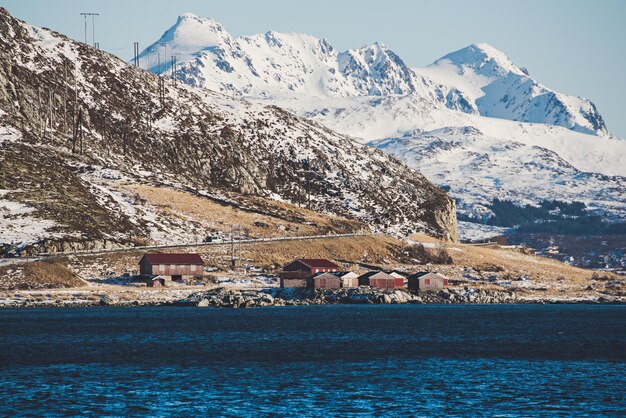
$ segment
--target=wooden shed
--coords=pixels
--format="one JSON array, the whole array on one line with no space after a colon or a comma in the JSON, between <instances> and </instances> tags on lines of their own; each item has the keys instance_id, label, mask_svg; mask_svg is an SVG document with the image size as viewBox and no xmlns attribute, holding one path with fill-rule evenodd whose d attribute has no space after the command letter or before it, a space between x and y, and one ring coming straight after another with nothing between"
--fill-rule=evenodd
<instances>
[{"instance_id":1,"label":"wooden shed","mask_svg":"<svg viewBox=\"0 0 626 418\"><path fill-rule=\"evenodd\" d=\"M404 278L396 278L382 271L370 271L358 277L359 285L381 288L399 288L404 287Z\"/></svg>"},{"instance_id":2,"label":"wooden shed","mask_svg":"<svg viewBox=\"0 0 626 418\"><path fill-rule=\"evenodd\" d=\"M309 280L309 287L316 289L337 289L341 288L341 279L334 274L329 272L319 273L310 279Z\"/></svg>"},{"instance_id":3,"label":"wooden shed","mask_svg":"<svg viewBox=\"0 0 626 418\"><path fill-rule=\"evenodd\" d=\"M408 289L414 291L420 291L439 290L448 287L448 278L442 274L430 272L419 272L414 274L413 274L408 277Z\"/></svg>"},{"instance_id":4,"label":"wooden shed","mask_svg":"<svg viewBox=\"0 0 626 418\"><path fill-rule=\"evenodd\" d=\"M163 277L159 276L155 276L153 277L149 277L146 281L147 286L150 287L165 287L166 283L166 279Z\"/></svg>"},{"instance_id":5,"label":"wooden shed","mask_svg":"<svg viewBox=\"0 0 626 418\"><path fill-rule=\"evenodd\" d=\"M356 273L349 271L342 271L340 272L328 272L316 274L310 281L310 287L315 288L347 288L358 287L358 276Z\"/></svg>"},{"instance_id":6,"label":"wooden shed","mask_svg":"<svg viewBox=\"0 0 626 418\"><path fill-rule=\"evenodd\" d=\"M183 276L193 276L203 273L204 262L198 254L188 253L153 253L146 254L139 260L139 269L141 275L165 276L171 276L172 280L182 280Z\"/></svg>"},{"instance_id":7,"label":"wooden shed","mask_svg":"<svg viewBox=\"0 0 626 418\"><path fill-rule=\"evenodd\" d=\"M341 281L341 287L344 288L349 288L358 287L359 285L358 277L359 277L357 274L351 271L347 271L343 272L340 272L332 273L340 277Z\"/></svg>"}]
</instances>

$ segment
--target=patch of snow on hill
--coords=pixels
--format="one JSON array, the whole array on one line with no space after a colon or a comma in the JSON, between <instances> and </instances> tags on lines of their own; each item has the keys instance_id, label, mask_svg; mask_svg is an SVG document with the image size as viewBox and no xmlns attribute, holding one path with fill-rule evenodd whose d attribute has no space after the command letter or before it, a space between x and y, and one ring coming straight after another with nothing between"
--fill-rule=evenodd
<instances>
[{"instance_id":1,"label":"patch of snow on hill","mask_svg":"<svg viewBox=\"0 0 626 418\"><path fill-rule=\"evenodd\" d=\"M25 204L5 199L0 199L0 231L1 242L26 245L36 242L45 237L54 237L58 235L50 231L57 224L53 221L39 218L33 215L36 209ZM8 190L0 190L0 198L12 192Z\"/></svg>"}]
</instances>

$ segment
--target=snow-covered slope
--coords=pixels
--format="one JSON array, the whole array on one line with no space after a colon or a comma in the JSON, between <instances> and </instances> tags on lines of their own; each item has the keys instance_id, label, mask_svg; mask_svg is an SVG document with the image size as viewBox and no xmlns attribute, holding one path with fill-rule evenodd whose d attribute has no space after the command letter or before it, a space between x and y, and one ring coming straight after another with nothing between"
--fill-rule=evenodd
<instances>
[{"instance_id":1,"label":"snow-covered slope","mask_svg":"<svg viewBox=\"0 0 626 418\"><path fill-rule=\"evenodd\" d=\"M606 216L613 218L623 218L626 211L626 186L625 177L605 175L580 171L560 157L557 153L540 146L489 136L474 127L449 127L428 131L407 132L401 137L374 141L370 144L384 150L412 166L419 166L423 173L435 183L449 187L451 195L462 196L459 211L472 217L485 220L492 214L486 208L494 197L503 200L511 200L523 204L535 204L540 200L557 199L570 202L584 202L591 210L604 212Z\"/></svg>"},{"instance_id":2,"label":"snow-covered slope","mask_svg":"<svg viewBox=\"0 0 626 418\"><path fill-rule=\"evenodd\" d=\"M460 203L460 211L469 214L485 214L487 202L496 197L531 203L546 198L583 201L611 217L626 217L626 142L609 134L600 113L589 100L565 95L551 90L532 78L526 69L516 66L505 54L486 44L475 44L449 54L424 68L409 68L398 55L380 43L344 52L335 51L327 41L300 34L282 34L271 32L261 35L233 38L211 20L185 15L146 51L155 51L158 45L176 38L197 38L187 32L196 30L186 21L204 22L209 34L195 53L181 58L178 77L189 84L277 105L365 143L379 147L425 173L432 182L448 186ZM150 57L145 51L142 66L149 68ZM180 50L188 51L194 49L186 45Z\"/></svg>"}]
</instances>

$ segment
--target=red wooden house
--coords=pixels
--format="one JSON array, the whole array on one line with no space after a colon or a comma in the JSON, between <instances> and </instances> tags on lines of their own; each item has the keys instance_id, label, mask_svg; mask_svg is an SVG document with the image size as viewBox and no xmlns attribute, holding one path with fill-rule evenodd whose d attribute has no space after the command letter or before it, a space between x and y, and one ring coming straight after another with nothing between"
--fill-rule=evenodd
<instances>
[{"instance_id":1,"label":"red wooden house","mask_svg":"<svg viewBox=\"0 0 626 418\"><path fill-rule=\"evenodd\" d=\"M151 254L146 254L139 260L139 270L141 275L152 276L171 276L172 280L182 280L183 276L193 276L203 273L204 262L198 254L184 253L153 253Z\"/></svg>"},{"instance_id":2,"label":"red wooden house","mask_svg":"<svg viewBox=\"0 0 626 418\"><path fill-rule=\"evenodd\" d=\"M359 285L374 287L379 288L399 288L404 287L404 279L394 277L382 271L371 271L359 276Z\"/></svg>"}]
</instances>

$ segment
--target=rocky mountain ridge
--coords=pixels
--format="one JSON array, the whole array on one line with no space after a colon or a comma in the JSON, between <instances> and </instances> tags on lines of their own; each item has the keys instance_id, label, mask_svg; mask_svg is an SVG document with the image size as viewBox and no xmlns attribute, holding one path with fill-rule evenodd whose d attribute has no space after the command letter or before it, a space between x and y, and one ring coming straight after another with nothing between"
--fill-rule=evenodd
<instances>
[{"instance_id":1,"label":"rocky mountain ridge","mask_svg":"<svg viewBox=\"0 0 626 418\"><path fill-rule=\"evenodd\" d=\"M608 134L604 121L593 103L586 99L571 97L549 89L530 77L527 70L516 66L504 53L486 44L474 44L444 56L426 68L411 68L394 52L380 42L341 52L335 50L329 41L304 34L268 32L261 34L233 38L218 21L184 13L158 40L143 51L139 56L141 65L152 72L163 74L171 73L172 69L167 57L175 55L179 61L178 76L188 84L243 97L281 98L299 96L322 99L332 97L414 95L435 108L447 108L467 113L516 121L540 123L564 127L575 131L604 136Z\"/></svg>"}]
</instances>

